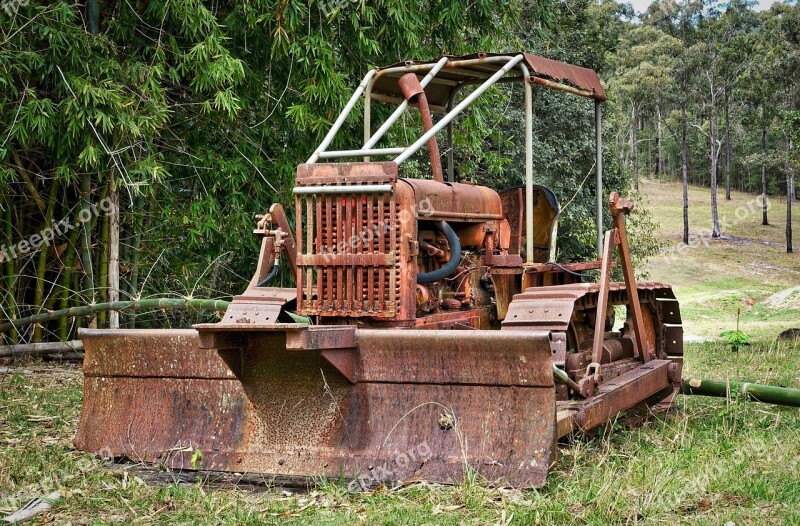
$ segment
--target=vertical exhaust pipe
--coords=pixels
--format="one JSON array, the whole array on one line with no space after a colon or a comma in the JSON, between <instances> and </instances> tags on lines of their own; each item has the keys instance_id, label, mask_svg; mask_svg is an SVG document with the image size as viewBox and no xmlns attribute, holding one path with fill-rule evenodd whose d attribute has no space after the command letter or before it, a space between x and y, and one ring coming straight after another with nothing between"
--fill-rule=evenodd
<instances>
[{"instance_id":1,"label":"vertical exhaust pipe","mask_svg":"<svg viewBox=\"0 0 800 526\"><path fill-rule=\"evenodd\" d=\"M424 131L427 133L433 126L432 116L424 90L415 73L408 73L399 78L398 83L406 99L410 103L416 103L420 112ZM434 134L428 141L428 146L432 168L433 179L438 182L444 182L442 167L437 141Z\"/></svg>"}]
</instances>

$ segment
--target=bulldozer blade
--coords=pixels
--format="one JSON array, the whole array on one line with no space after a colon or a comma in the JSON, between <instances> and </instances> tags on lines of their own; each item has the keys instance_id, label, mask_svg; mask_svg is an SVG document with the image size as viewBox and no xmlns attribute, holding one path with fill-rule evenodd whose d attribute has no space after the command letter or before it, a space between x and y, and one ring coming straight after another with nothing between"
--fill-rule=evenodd
<instances>
[{"instance_id":1,"label":"bulldozer blade","mask_svg":"<svg viewBox=\"0 0 800 526\"><path fill-rule=\"evenodd\" d=\"M318 476L349 480L364 488L387 482L418 480L457 484L473 469L494 486L541 487L555 455L555 399L549 334L545 332L492 332L428 330L358 330L353 327L300 328L287 323L285 331L277 324L258 330L227 332L180 330L84 330L84 405L75 445L81 450L186 469L262 473L283 481L303 482Z\"/></svg>"}]
</instances>

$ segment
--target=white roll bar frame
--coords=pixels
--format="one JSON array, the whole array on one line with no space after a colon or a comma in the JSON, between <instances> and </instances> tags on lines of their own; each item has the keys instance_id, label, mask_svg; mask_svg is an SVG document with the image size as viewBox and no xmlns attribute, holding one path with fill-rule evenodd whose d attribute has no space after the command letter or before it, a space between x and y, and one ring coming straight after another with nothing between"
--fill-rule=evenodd
<instances>
[{"instance_id":1,"label":"white roll bar frame","mask_svg":"<svg viewBox=\"0 0 800 526\"><path fill-rule=\"evenodd\" d=\"M320 159L360 157L367 163L371 156L384 156L397 155L392 161L399 165L420 150L430 138L446 127L448 143L448 182L454 182L452 121L471 103L498 82L523 81L525 92L525 168L526 232L533 233L533 157L532 153L533 137L533 90L530 73L524 61L524 54L485 57L475 59L453 60L443 57L435 63L405 65L380 70L372 69L367 73L319 146L305 163L313 164ZM429 130L408 147L374 148L378 142L409 106L408 100L403 100L376 132L371 135L371 94L375 81L382 76L400 73L427 73L420 83L423 88L433 81L438 73L444 68L450 71L488 62L505 63L502 67L491 75L487 72L484 78L463 82L457 85L451 94L447 113ZM364 146L354 150L326 151L362 94L365 98L364 119ZM602 254L603 233L602 158L602 134L601 101L595 101L596 169L597 201L596 217L598 241L598 257ZM453 107L458 89L467 83L480 85L463 100ZM526 238L526 265L533 264L533 236L529 234ZM568 86L548 81L548 86L573 92ZM515 67L521 71L521 77L505 77Z\"/></svg>"}]
</instances>

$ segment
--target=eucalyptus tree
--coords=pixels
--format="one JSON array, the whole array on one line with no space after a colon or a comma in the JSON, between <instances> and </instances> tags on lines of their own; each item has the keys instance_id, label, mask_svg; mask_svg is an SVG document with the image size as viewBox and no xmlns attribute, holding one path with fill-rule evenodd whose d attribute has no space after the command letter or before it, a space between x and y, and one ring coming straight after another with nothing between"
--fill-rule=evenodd
<instances>
[{"instance_id":1,"label":"eucalyptus tree","mask_svg":"<svg viewBox=\"0 0 800 526\"><path fill-rule=\"evenodd\" d=\"M662 144L661 128L663 119L663 112L674 102L677 86L675 82L677 63L681 50L681 41L650 25L638 25L622 37L618 52L613 61L615 69L609 81L612 93L618 99L617 103L628 108L629 148L634 177L638 176L637 155L638 145L637 132L641 112L646 110L657 116L657 133L656 176L660 172L663 156L661 152ZM619 148L624 150L625 145L619 144Z\"/></svg>"},{"instance_id":2,"label":"eucalyptus tree","mask_svg":"<svg viewBox=\"0 0 800 526\"><path fill-rule=\"evenodd\" d=\"M688 190L690 153L687 138L690 108L696 102L692 96L693 92L690 88L696 75L700 62L698 54L693 46L697 40L697 23L703 12L703 4L699 1L687 1L679 3L673 0L663 0L652 3L643 17L643 23L654 27L676 39L678 44L673 43L670 48L673 57L671 82L665 85L666 94L671 104L671 111L664 123L679 146L680 156L682 188L683 232L682 240L684 244L688 244L690 231ZM677 124L669 125L676 120Z\"/></svg>"},{"instance_id":3,"label":"eucalyptus tree","mask_svg":"<svg viewBox=\"0 0 800 526\"><path fill-rule=\"evenodd\" d=\"M721 35L720 60L720 76L723 80L724 87L723 91L724 129L724 140L725 161L724 170L725 178L726 200L731 200L731 163L732 157L731 126L731 109L735 99L740 96L738 79L742 77L745 73L757 60L754 56L750 35L757 30L760 24L757 15L752 9L757 3L753 0L733 0L727 6L718 21L719 31Z\"/></svg>"},{"instance_id":4,"label":"eucalyptus tree","mask_svg":"<svg viewBox=\"0 0 800 526\"><path fill-rule=\"evenodd\" d=\"M698 91L701 97L704 126L693 124L697 129L702 131L707 137L711 195L711 209L712 237L717 238L721 236L717 201L718 189L718 165L723 143L720 139L719 120L719 105L743 71L747 69L755 58L750 53L730 52L741 42L746 41L747 31L752 19L741 14L749 12L749 3L735 0L721 7L716 0L710 0L705 7L705 16L699 19L698 28L698 40L692 47L701 58Z\"/></svg>"},{"instance_id":5,"label":"eucalyptus tree","mask_svg":"<svg viewBox=\"0 0 800 526\"><path fill-rule=\"evenodd\" d=\"M782 152L781 159L781 164L785 173L786 195L786 227L785 236L787 253L793 253L792 208L792 204L796 197L794 185L798 163L800 165L800 152L797 147L800 142L800 110L789 110L782 112L781 117L782 121L780 127L788 143L787 148Z\"/></svg>"},{"instance_id":6,"label":"eucalyptus tree","mask_svg":"<svg viewBox=\"0 0 800 526\"><path fill-rule=\"evenodd\" d=\"M776 157L780 170L785 174L786 216L786 249L789 253L793 252L792 205L796 198L795 181L797 167L800 162L800 153L797 148L800 143L800 90L795 81L800 72L800 6L794 5L777 4L764 14L765 26L771 29L775 38L771 50L774 56L775 66L774 74L780 86L776 98L778 105L777 119L779 123L778 128L782 136L781 147L776 148Z\"/></svg>"},{"instance_id":7,"label":"eucalyptus tree","mask_svg":"<svg viewBox=\"0 0 800 526\"><path fill-rule=\"evenodd\" d=\"M787 33L787 24L791 25L792 15L797 16L798 7L777 3L769 10L759 14L759 23L747 36L749 48L753 56L758 57L744 71L740 78L737 89L743 96L745 102L744 123L758 129L758 153L750 156L751 160L759 165L762 202L762 225L768 225L768 194L772 185L769 177L770 169L775 167L774 159L776 151L770 133L778 119L781 107L786 105L787 93L794 84L793 71L797 69L797 45L791 43L791 33Z\"/></svg>"}]
</instances>

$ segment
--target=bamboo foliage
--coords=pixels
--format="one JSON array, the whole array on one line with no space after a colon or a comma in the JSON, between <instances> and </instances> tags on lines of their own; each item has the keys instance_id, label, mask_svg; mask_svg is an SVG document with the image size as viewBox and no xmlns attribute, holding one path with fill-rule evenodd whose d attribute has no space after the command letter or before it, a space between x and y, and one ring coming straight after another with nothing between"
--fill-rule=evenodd
<instances>
[{"instance_id":1,"label":"bamboo foliage","mask_svg":"<svg viewBox=\"0 0 800 526\"><path fill-rule=\"evenodd\" d=\"M258 245L251 235L253 216L270 203L288 198L295 165L312 149L365 70L374 64L395 62L400 57L460 53L515 41L523 4L515 0L457 0L430 10L413 2L381 0L365 5L343 2L302 4L272 0L206 3L198 0L74 3L58 0L45 3L20 3L0 34L0 112L4 126L0 136L0 191L10 199L1 217L4 242L11 246L27 240L54 221L67 221L72 227L58 233L52 243L3 260L3 317L10 319L85 306L137 299L161 293L218 297L238 292L252 268ZM78 326L106 326L116 318L103 309L88 310L87 317L64 318L22 329L22 342L71 338ZM180 313L169 316L128 316L131 325L160 322L190 324L192 317ZM107 194L119 202L113 215L99 209ZM546 8L529 16L544 21ZM18 334L13 330L3 336L10 341Z\"/></svg>"}]
</instances>

